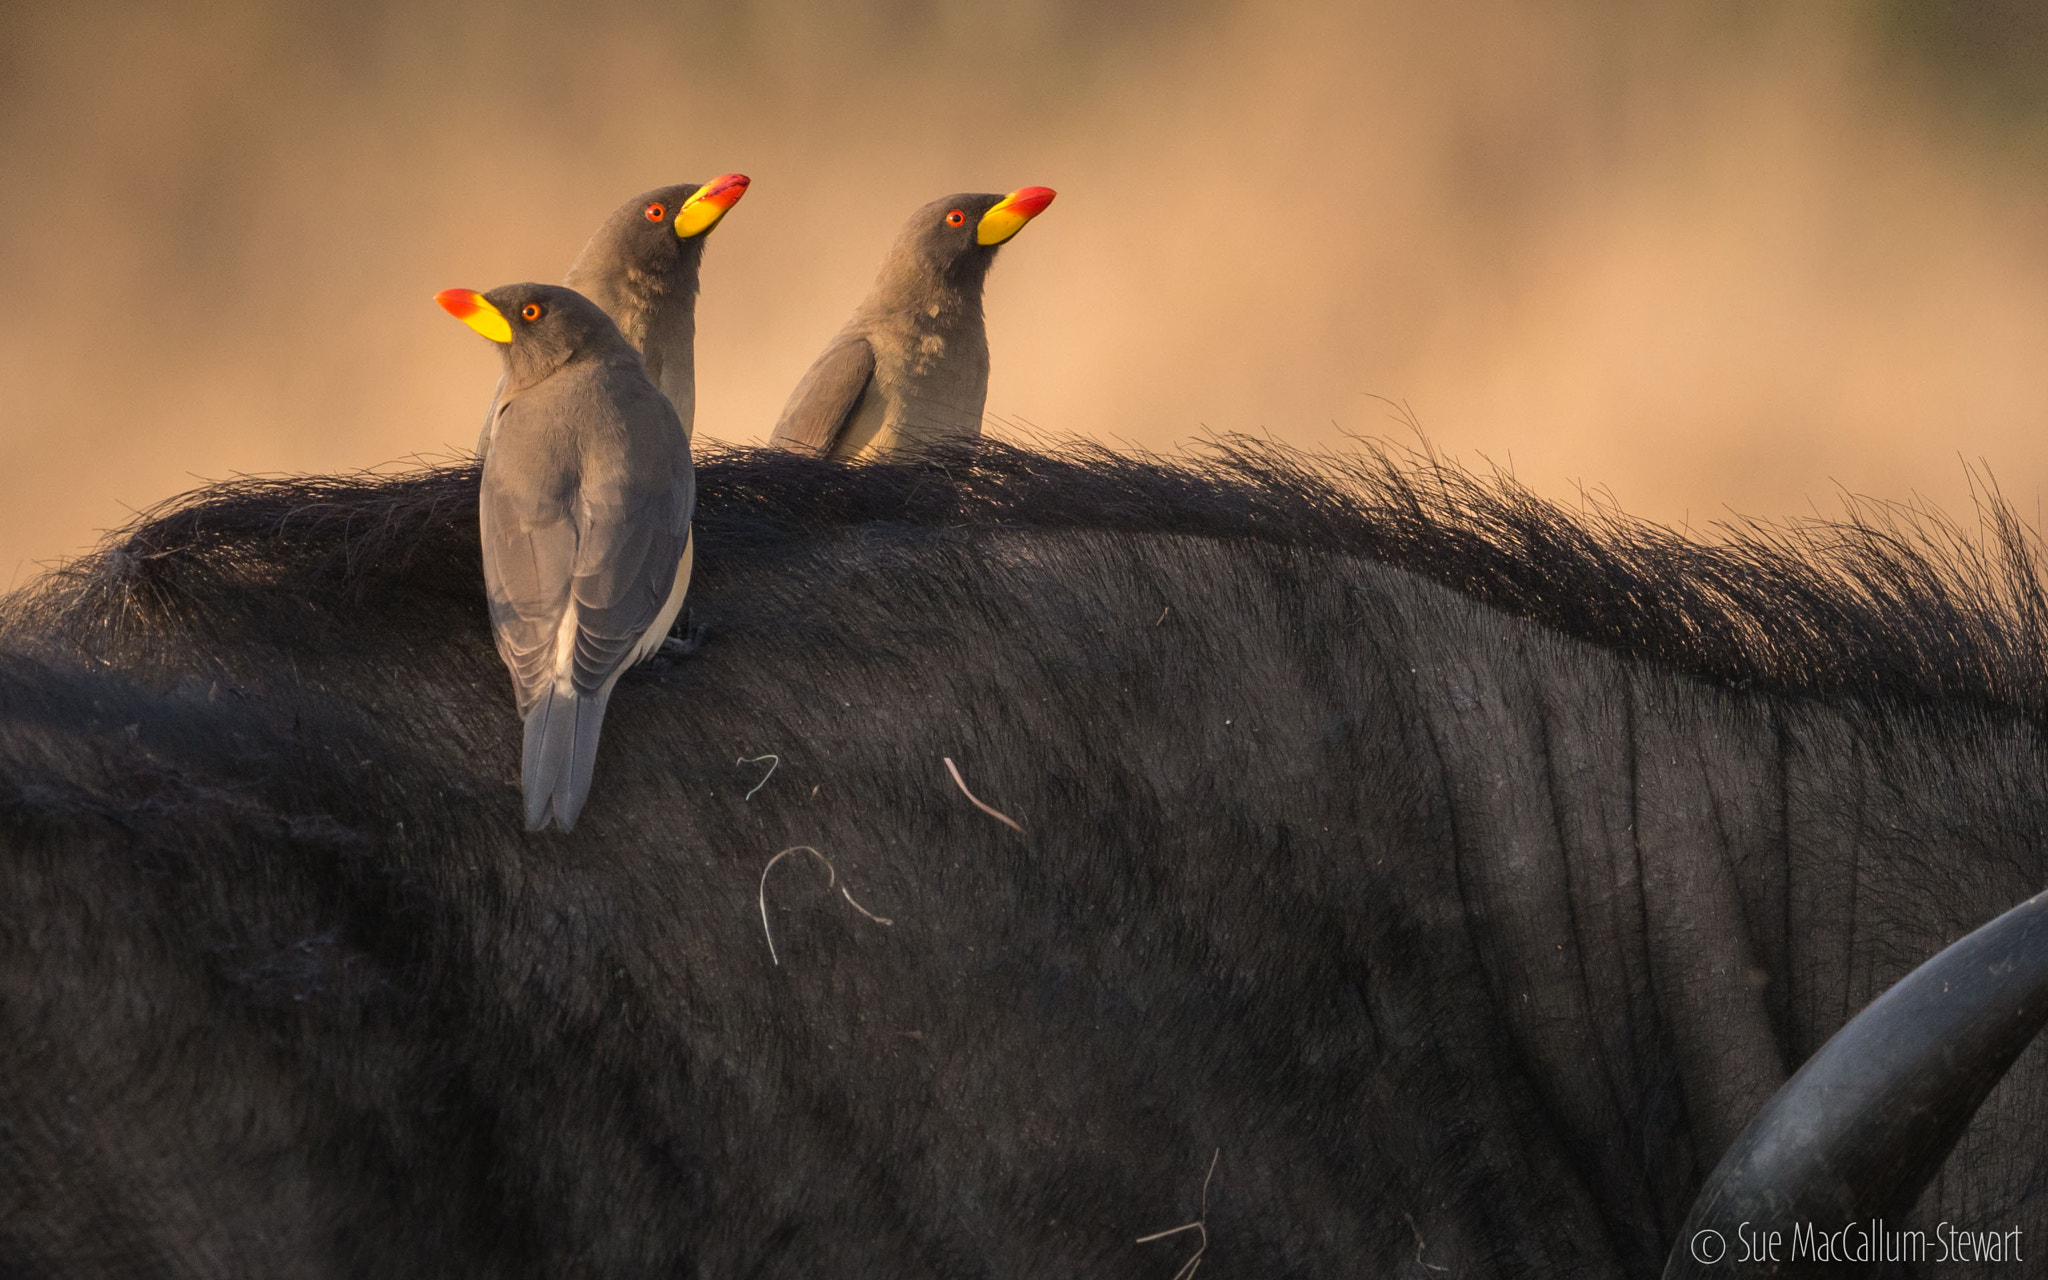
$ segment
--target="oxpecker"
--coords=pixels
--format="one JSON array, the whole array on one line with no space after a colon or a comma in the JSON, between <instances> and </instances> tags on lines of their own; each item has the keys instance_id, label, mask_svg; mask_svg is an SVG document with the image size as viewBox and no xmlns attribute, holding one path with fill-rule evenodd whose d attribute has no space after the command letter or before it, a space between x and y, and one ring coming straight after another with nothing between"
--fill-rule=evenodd
<instances>
[{"instance_id":1,"label":"oxpecker","mask_svg":"<svg viewBox=\"0 0 2048 1280\"><path fill-rule=\"evenodd\" d=\"M982 299L984 282L996 251L1053 201L1054 190L1029 186L1005 195L960 193L918 209L899 234L866 300L797 384L771 436L770 444L841 459L887 459L974 439L980 434L989 367Z\"/></svg>"},{"instance_id":2,"label":"oxpecker","mask_svg":"<svg viewBox=\"0 0 2048 1280\"><path fill-rule=\"evenodd\" d=\"M694 309L705 238L751 185L745 174L726 174L703 184L678 184L646 192L625 203L606 218L576 258L563 282L602 307L628 341L642 353L648 376L674 406L686 436L692 431L694 414ZM476 447L479 456L488 456L495 402Z\"/></svg>"},{"instance_id":3,"label":"oxpecker","mask_svg":"<svg viewBox=\"0 0 2048 1280\"><path fill-rule=\"evenodd\" d=\"M694 477L687 435L676 410L649 378L640 355L598 305L567 287L526 283L481 293L454 288L435 295L441 306L502 347L505 369L488 430L493 442L483 467L479 505L483 569L497 648L509 671L524 730L522 773L527 829L573 828L589 790L605 705L622 672L660 647L683 602L691 574Z\"/></svg>"}]
</instances>

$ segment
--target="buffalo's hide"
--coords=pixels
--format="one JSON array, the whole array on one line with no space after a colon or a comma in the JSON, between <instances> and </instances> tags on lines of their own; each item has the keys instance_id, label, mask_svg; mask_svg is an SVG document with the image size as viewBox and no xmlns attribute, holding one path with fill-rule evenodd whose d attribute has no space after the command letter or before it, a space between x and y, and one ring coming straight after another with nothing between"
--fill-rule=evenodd
<instances>
[{"instance_id":1,"label":"buffalo's hide","mask_svg":"<svg viewBox=\"0 0 2048 1280\"><path fill-rule=\"evenodd\" d=\"M517 724L485 620L473 541L475 470L231 487L164 514L12 604L0 700L0 1275L1171 1275L1205 1238L1210 1275L1654 1276L1703 1176L1760 1104L1850 1013L1941 945L2043 885L2042 685L2023 564L1851 525L1706 548L1619 521L1585 523L1508 488L1365 461L1333 480L1277 453L1179 467L990 449L943 466L856 469L739 452L706 463L694 618L709 629L698 656L631 674L614 697L589 808L572 837L520 830ZM1919 1207L1920 1220L2047 1229L2048 1121L2038 1047L1996 1093ZM971 805L941 763L950 756L978 797L1022 823L1021 835ZM1206 1230L1135 1243L1204 1213ZM1890 566L1890 595L1855 576Z\"/></svg>"}]
</instances>

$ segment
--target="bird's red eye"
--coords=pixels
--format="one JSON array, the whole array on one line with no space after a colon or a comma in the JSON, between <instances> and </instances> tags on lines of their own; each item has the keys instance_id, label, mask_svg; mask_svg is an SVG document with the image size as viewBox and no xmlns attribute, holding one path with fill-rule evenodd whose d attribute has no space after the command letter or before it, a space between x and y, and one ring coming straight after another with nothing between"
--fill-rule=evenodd
<instances>
[{"instance_id":1,"label":"bird's red eye","mask_svg":"<svg viewBox=\"0 0 2048 1280\"><path fill-rule=\"evenodd\" d=\"M527 303L521 310L520 315L528 322L537 321L543 315L543 309L539 303Z\"/></svg>"},{"instance_id":2,"label":"bird's red eye","mask_svg":"<svg viewBox=\"0 0 2048 1280\"><path fill-rule=\"evenodd\" d=\"M948 213L945 220L948 225L956 227L963 226L967 218L962 210L955 209Z\"/></svg>"},{"instance_id":3,"label":"bird's red eye","mask_svg":"<svg viewBox=\"0 0 2048 1280\"><path fill-rule=\"evenodd\" d=\"M645 218L651 222L659 222L664 218L666 211L665 207L662 203L656 202L647 206L644 211Z\"/></svg>"}]
</instances>

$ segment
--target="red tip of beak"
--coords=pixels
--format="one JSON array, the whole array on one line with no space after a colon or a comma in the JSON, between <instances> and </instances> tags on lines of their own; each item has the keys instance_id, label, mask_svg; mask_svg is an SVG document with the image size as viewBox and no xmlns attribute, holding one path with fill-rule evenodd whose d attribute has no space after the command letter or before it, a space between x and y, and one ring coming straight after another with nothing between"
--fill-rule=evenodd
<instances>
[{"instance_id":1,"label":"red tip of beak","mask_svg":"<svg viewBox=\"0 0 2048 1280\"><path fill-rule=\"evenodd\" d=\"M434 295L434 300L445 310L458 319L466 320L480 310L481 295L472 290L451 288L443 290Z\"/></svg>"},{"instance_id":2,"label":"red tip of beak","mask_svg":"<svg viewBox=\"0 0 2048 1280\"><path fill-rule=\"evenodd\" d=\"M1033 186L1020 189L1012 193L1005 202L1011 210L1027 218L1033 218L1043 211L1055 198L1056 192L1049 188Z\"/></svg>"},{"instance_id":3,"label":"red tip of beak","mask_svg":"<svg viewBox=\"0 0 2048 1280\"><path fill-rule=\"evenodd\" d=\"M728 209L745 194L750 184L750 179L744 174L725 174L711 180L697 192L695 198L722 210Z\"/></svg>"}]
</instances>

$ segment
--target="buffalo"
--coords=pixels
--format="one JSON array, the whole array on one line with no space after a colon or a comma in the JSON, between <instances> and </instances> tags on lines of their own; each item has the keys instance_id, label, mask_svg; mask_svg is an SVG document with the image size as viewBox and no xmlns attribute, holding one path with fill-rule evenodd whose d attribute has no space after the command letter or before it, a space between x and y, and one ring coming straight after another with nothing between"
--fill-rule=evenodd
<instances>
[{"instance_id":1,"label":"buffalo","mask_svg":"<svg viewBox=\"0 0 2048 1280\"><path fill-rule=\"evenodd\" d=\"M1594 506L1576 512L1432 458L1370 449L1335 459L1232 439L1175 460L995 443L904 464L852 466L747 448L702 457L692 655L636 669L618 687L584 820L571 836L521 830L518 719L489 632L476 550L476 466L220 484L154 512L0 610L0 1276L1158 1276L1638 1277L1712 1270L1697 1233L1804 1211L1876 1220L1952 1251L1856 1262L1867 1273L1912 1275L1959 1255L2031 1261L2048 1249L2048 1060L2028 1042L2044 1013L2048 928L2032 902L1871 1004L1934 954L2048 885L2048 619L2029 533L1989 494L1986 536L1966 537L1928 512L1861 504L1838 521L1736 526L1704 543Z\"/></svg>"}]
</instances>

